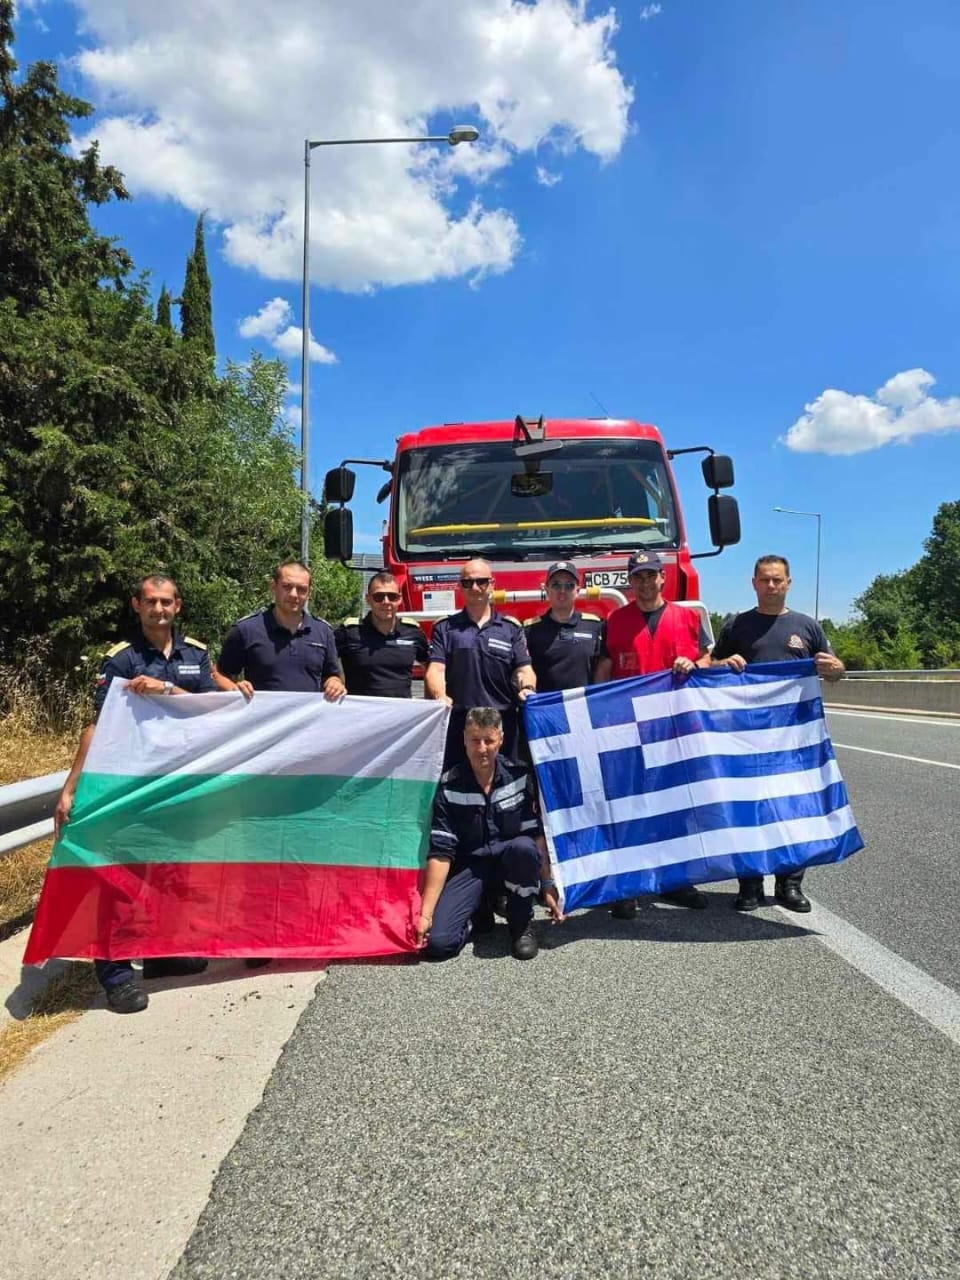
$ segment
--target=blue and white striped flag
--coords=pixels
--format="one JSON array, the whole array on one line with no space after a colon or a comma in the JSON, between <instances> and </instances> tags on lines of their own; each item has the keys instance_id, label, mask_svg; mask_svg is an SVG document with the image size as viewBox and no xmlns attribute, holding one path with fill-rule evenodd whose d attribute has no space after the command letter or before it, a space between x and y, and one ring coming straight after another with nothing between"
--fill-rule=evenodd
<instances>
[{"instance_id":1,"label":"blue and white striped flag","mask_svg":"<svg viewBox=\"0 0 960 1280\"><path fill-rule=\"evenodd\" d=\"M547 841L566 910L718 880L794 870L812 864L840 861L863 847L828 734L814 663L807 660L757 665L738 675L725 668L695 671L684 680L665 672L570 691L532 696L525 704L525 722L540 790Z\"/></svg>"}]
</instances>

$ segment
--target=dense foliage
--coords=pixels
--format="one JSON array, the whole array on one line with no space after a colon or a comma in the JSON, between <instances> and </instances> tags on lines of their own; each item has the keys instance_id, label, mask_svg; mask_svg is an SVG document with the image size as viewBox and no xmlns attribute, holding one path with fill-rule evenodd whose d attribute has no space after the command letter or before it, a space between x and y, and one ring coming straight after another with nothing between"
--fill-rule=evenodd
<instances>
[{"instance_id":1,"label":"dense foliage","mask_svg":"<svg viewBox=\"0 0 960 1280\"><path fill-rule=\"evenodd\" d=\"M215 374L209 280L200 219L188 266L181 311L184 334L176 333L165 287L156 306L122 247L94 231L88 206L127 197L119 172L100 164L95 145L76 158L68 152L71 120L90 115L89 105L60 91L53 64L35 63L18 82L12 51L12 1L0 0L0 666L35 667L39 653L45 670L63 673L124 631L131 582L160 567L180 580L189 629L215 645L235 618L267 601L270 567L299 550L301 500L296 479L298 456L282 415L287 376L283 365L254 356L249 365ZM317 563L313 607L336 620L355 605L358 576L340 567ZM323 547L319 519L311 545Z\"/></svg>"},{"instance_id":2,"label":"dense foliage","mask_svg":"<svg viewBox=\"0 0 960 1280\"><path fill-rule=\"evenodd\" d=\"M942 504L935 515L930 536L925 540L923 557L910 568L895 574L878 576L854 602L857 613L853 621L838 626L828 622L823 623L839 655L851 669L879 669L940 668L960 665L960 500Z\"/></svg>"}]
</instances>

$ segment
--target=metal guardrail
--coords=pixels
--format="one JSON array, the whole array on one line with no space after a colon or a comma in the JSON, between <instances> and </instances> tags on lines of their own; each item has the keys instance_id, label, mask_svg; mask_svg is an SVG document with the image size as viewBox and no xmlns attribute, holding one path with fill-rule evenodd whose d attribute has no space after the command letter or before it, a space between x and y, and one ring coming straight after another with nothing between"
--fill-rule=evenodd
<instances>
[{"instance_id":1,"label":"metal guardrail","mask_svg":"<svg viewBox=\"0 0 960 1280\"><path fill-rule=\"evenodd\" d=\"M67 770L0 787L0 858L27 844L53 834L53 813L60 791L67 776Z\"/></svg>"},{"instance_id":2,"label":"metal guardrail","mask_svg":"<svg viewBox=\"0 0 960 1280\"><path fill-rule=\"evenodd\" d=\"M879 680L922 681L951 681L960 680L960 668L949 668L945 669L901 669L847 671L846 678L851 680L864 679Z\"/></svg>"}]
</instances>

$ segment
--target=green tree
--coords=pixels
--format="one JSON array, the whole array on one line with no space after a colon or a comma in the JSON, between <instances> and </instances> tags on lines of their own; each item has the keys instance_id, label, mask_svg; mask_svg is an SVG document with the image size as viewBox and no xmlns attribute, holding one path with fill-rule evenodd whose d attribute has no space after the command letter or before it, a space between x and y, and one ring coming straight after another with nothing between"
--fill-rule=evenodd
<instances>
[{"instance_id":1,"label":"green tree","mask_svg":"<svg viewBox=\"0 0 960 1280\"><path fill-rule=\"evenodd\" d=\"M91 230L86 206L125 194L119 173L100 167L94 147L78 161L65 154L70 119L89 115L89 105L59 93L54 67L37 63L17 85L12 54L12 5L0 0L0 187L4 198L0 232L0 662L20 671L65 673L122 631L131 586L142 574L164 567L182 582L189 623L214 645L233 620L267 600L269 570L299 545L301 500L295 477L299 459L280 415L286 388L283 366L257 359L217 380L212 365L212 338L172 341L162 305L155 316L145 279L134 277L125 251ZM318 571L316 607L336 620L356 602L356 577L338 565ZM210 301L200 221L193 253L193 280ZM313 530L314 546L323 545L320 527Z\"/></svg>"},{"instance_id":2,"label":"green tree","mask_svg":"<svg viewBox=\"0 0 960 1280\"><path fill-rule=\"evenodd\" d=\"M215 356L215 345L212 314L212 302L211 283L206 261L204 227L204 216L200 215L196 224L194 248L187 261L184 287L180 302L181 312L181 334L185 340L195 342L201 351L212 360Z\"/></svg>"},{"instance_id":3,"label":"green tree","mask_svg":"<svg viewBox=\"0 0 960 1280\"><path fill-rule=\"evenodd\" d=\"M156 322L159 327L171 334L175 332L172 320L171 301L171 296L164 283L158 298L156 316Z\"/></svg>"},{"instance_id":4,"label":"green tree","mask_svg":"<svg viewBox=\"0 0 960 1280\"><path fill-rule=\"evenodd\" d=\"M942 504L934 517L931 534L924 542L924 554L911 572L916 604L917 629L925 666L942 667L960 663L960 500Z\"/></svg>"},{"instance_id":5,"label":"green tree","mask_svg":"<svg viewBox=\"0 0 960 1280\"><path fill-rule=\"evenodd\" d=\"M65 150L71 139L70 120L87 118L93 110L91 105L60 90L56 67L47 61L33 64L19 84L14 77L18 66L12 54L14 5L11 0L0 0L0 259L0 297L13 300L19 312L50 303L62 287L106 280L120 286L131 265L128 254L112 240L96 234L89 224L86 206L129 197L118 170L100 164L96 143L75 158Z\"/></svg>"}]
</instances>

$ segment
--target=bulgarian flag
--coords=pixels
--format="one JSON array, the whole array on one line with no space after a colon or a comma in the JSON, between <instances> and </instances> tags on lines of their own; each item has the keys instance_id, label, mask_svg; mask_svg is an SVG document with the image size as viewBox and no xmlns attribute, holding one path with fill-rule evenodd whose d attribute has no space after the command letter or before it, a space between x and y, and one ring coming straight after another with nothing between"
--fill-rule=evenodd
<instances>
[{"instance_id":1,"label":"bulgarian flag","mask_svg":"<svg viewBox=\"0 0 960 1280\"><path fill-rule=\"evenodd\" d=\"M431 807L442 764L448 709L438 702L348 697L333 705L318 694L258 692L249 703L237 695L144 696L126 691L117 679L111 685L78 785L70 820L55 845L23 962L30 964L56 957L112 959L180 955L335 959L414 951L413 914L418 907L418 875L426 857Z\"/></svg>"}]
</instances>

